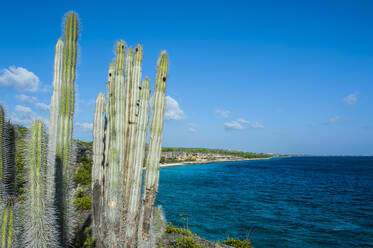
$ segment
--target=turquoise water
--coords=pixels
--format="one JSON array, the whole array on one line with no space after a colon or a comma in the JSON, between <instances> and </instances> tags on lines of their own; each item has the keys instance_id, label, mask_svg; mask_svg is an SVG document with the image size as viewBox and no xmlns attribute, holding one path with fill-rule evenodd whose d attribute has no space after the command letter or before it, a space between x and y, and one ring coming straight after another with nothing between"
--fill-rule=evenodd
<instances>
[{"instance_id":1,"label":"turquoise water","mask_svg":"<svg viewBox=\"0 0 373 248\"><path fill-rule=\"evenodd\" d=\"M161 168L159 192L156 201L163 206L167 220L181 226L186 225L200 236L212 240L221 240L228 237L244 238L248 236L256 248L269 247L321 247L325 248L332 247L373 247L373 157L295 157L265 160L217 163L201 165ZM187 215L187 220L183 220L180 214Z\"/></svg>"}]
</instances>

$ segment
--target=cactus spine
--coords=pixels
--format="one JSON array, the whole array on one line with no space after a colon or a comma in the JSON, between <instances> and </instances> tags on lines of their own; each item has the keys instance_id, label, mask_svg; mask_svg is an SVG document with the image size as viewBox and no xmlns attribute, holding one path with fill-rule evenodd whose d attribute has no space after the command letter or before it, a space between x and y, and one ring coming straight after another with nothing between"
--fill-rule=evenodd
<instances>
[{"instance_id":1,"label":"cactus spine","mask_svg":"<svg viewBox=\"0 0 373 248\"><path fill-rule=\"evenodd\" d=\"M103 154L105 149L104 145L105 133L104 134L105 122L104 116L105 110L105 96L100 92L96 100L96 105L94 118L93 133L94 140L93 145L93 154L92 177L92 202L94 203L92 207L92 214L93 218L92 225L94 237L96 238L97 242L101 243L104 237L104 233L100 232L101 224L101 215L99 214L103 212L103 195L102 197L103 189L104 158Z\"/></svg>"},{"instance_id":2,"label":"cactus spine","mask_svg":"<svg viewBox=\"0 0 373 248\"><path fill-rule=\"evenodd\" d=\"M25 243L24 247L59 247L56 243L54 215L53 200L47 197L47 188L50 187L47 183L47 168L46 129L44 124L39 120L35 120L30 129L30 139L28 147L29 157L29 165L27 197L26 203L27 209L25 212L26 216L24 225L25 229L24 241Z\"/></svg>"},{"instance_id":3,"label":"cactus spine","mask_svg":"<svg viewBox=\"0 0 373 248\"><path fill-rule=\"evenodd\" d=\"M150 242L150 227L154 205L155 204L156 194L158 190L159 170L159 164L161 152L161 148L163 135L164 115L166 105L165 102L166 84L168 68L168 60L166 52L163 50L157 62L157 69L155 90L153 98L151 122L150 125L149 148L146 163L146 173L144 189L144 194L142 220L142 236L145 242Z\"/></svg>"},{"instance_id":4,"label":"cactus spine","mask_svg":"<svg viewBox=\"0 0 373 248\"><path fill-rule=\"evenodd\" d=\"M72 159L72 144L73 122L75 95L75 75L77 54L78 20L77 16L74 12L70 12L67 16L65 22L64 34L65 42L63 49L62 80L61 91L59 101L59 118L57 130L58 135L56 155L56 173L59 177L60 182L56 182L56 188L58 189L56 197L60 198L56 202L60 210L58 218L58 222L60 234L60 242L65 245L71 242L72 234L74 208L72 205L72 189L71 191L72 177L71 167Z\"/></svg>"}]
</instances>

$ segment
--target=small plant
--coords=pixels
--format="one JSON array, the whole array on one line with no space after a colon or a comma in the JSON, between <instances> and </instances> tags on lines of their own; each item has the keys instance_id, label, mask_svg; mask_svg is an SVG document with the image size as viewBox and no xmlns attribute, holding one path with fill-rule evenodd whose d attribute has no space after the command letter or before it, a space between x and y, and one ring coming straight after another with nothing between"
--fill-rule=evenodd
<instances>
[{"instance_id":1,"label":"small plant","mask_svg":"<svg viewBox=\"0 0 373 248\"><path fill-rule=\"evenodd\" d=\"M202 248L204 247L200 244L198 242L194 236L179 236L176 240L177 243L176 243L174 247L177 248Z\"/></svg>"},{"instance_id":2,"label":"small plant","mask_svg":"<svg viewBox=\"0 0 373 248\"><path fill-rule=\"evenodd\" d=\"M179 234L187 236L194 236L196 235L192 233L189 229L181 228L175 226L170 222L167 227L165 231L165 233L174 234Z\"/></svg>"},{"instance_id":3,"label":"small plant","mask_svg":"<svg viewBox=\"0 0 373 248\"><path fill-rule=\"evenodd\" d=\"M85 191L81 188L79 188L76 193L76 196L73 202L73 203L78 210L90 210L91 208L91 199L89 195L86 195Z\"/></svg>"},{"instance_id":4,"label":"small plant","mask_svg":"<svg viewBox=\"0 0 373 248\"><path fill-rule=\"evenodd\" d=\"M228 239L221 242L223 243L223 244L231 246L237 248L253 248L253 246L251 244L250 240L242 240L231 238Z\"/></svg>"}]
</instances>

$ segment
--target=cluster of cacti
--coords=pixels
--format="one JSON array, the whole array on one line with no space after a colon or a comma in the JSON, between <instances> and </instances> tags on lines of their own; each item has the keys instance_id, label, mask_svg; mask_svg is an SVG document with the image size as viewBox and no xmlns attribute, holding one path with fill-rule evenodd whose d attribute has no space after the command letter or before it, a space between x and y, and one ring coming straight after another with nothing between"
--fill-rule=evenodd
<instances>
[{"instance_id":1,"label":"cluster of cacti","mask_svg":"<svg viewBox=\"0 0 373 248\"><path fill-rule=\"evenodd\" d=\"M116 46L116 62L110 64L107 86L108 91L106 108L104 96L101 92L97 97L93 130L93 148L94 158L92 170L93 213L93 230L97 247L153 247L150 226L158 187L159 167L164 119L166 83L168 67L168 60L166 52L162 52L157 63L157 70L155 92L153 96L152 111L149 139L149 147L146 162L146 168L145 183L142 182L143 163L145 155L145 145L148 127L150 90L148 77L144 79L141 86L143 51L139 44L134 51L130 47L125 57L125 45L123 41L119 41ZM142 205L140 200L142 185L144 185L144 191Z\"/></svg>"},{"instance_id":2,"label":"cluster of cacti","mask_svg":"<svg viewBox=\"0 0 373 248\"><path fill-rule=\"evenodd\" d=\"M74 208L72 202L73 192L72 175L72 162L73 154L72 141L75 88L75 76L77 53L78 20L75 12L71 12L66 15L64 34L64 40L59 39L56 46L53 86L53 95L51 101L51 105L49 129L49 136L47 140L45 123L37 119L33 122L29 131L26 150L23 154L28 162L27 171L25 176L26 184L23 200L17 202L15 179L16 172L15 157L15 135L13 126L5 120L3 109L0 105L0 139L1 143L0 160L0 168L1 204L0 208L1 222L0 228L1 232L0 248L5 247L36 247L40 248L49 247L69 247L71 243L74 221Z\"/></svg>"},{"instance_id":3,"label":"cluster of cacti","mask_svg":"<svg viewBox=\"0 0 373 248\"><path fill-rule=\"evenodd\" d=\"M92 197L93 201L92 212L93 233L98 247L153 247L151 236L151 224L158 185L159 167L163 130L168 62L167 54L163 51L158 59L156 79L152 107L145 180L143 183L143 170L147 132L148 128L150 91L149 79L145 78L141 85L143 52L141 45L136 46L135 50L129 48L125 57L126 48L123 41L119 41L116 46L116 62L110 64L107 86L107 104L102 93L97 96L94 119L93 136ZM3 109L0 105L0 192L1 199L0 210L0 248L28 247L49 248L70 247L72 239L74 220L72 169L73 157L73 143L72 138L75 95L75 75L77 54L78 18L73 11L66 16L64 31L64 39L59 39L56 46L54 64L53 92L50 108L50 117L48 137L45 124L39 120L32 122L24 154L28 162L25 175L26 187L22 200L17 200L16 186L15 143L15 132L13 126L5 118ZM144 186L142 202L140 196Z\"/></svg>"}]
</instances>

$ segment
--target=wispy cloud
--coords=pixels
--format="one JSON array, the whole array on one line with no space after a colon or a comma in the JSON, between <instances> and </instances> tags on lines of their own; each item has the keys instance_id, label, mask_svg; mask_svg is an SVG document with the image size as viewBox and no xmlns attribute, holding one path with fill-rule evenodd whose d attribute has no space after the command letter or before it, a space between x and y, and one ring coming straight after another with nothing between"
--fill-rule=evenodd
<instances>
[{"instance_id":1,"label":"wispy cloud","mask_svg":"<svg viewBox=\"0 0 373 248\"><path fill-rule=\"evenodd\" d=\"M245 124L252 128L264 128L264 125L258 122L254 122L246 120L247 119L240 118L238 119L237 120L237 121L243 124Z\"/></svg>"},{"instance_id":2,"label":"wispy cloud","mask_svg":"<svg viewBox=\"0 0 373 248\"><path fill-rule=\"evenodd\" d=\"M24 94L21 94L14 96L17 97L15 98L25 103L33 103L38 100L37 99L37 98L33 96L29 96Z\"/></svg>"},{"instance_id":3,"label":"wispy cloud","mask_svg":"<svg viewBox=\"0 0 373 248\"><path fill-rule=\"evenodd\" d=\"M44 103L39 103L39 102L35 104L36 107L41 110L45 111L49 110L50 106Z\"/></svg>"},{"instance_id":4,"label":"wispy cloud","mask_svg":"<svg viewBox=\"0 0 373 248\"><path fill-rule=\"evenodd\" d=\"M225 129L230 130L243 130L247 128L247 127L252 128L264 128L264 125L258 122L249 121L245 119L241 118L238 119L224 124Z\"/></svg>"},{"instance_id":5,"label":"wispy cloud","mask_svg":"<svg viewBox=\"0 0 373 248\"><path fill-rule=\"evenodd\" d=\"M30 125L34 120L38 119L42 120L45 124L48 124L48 120L40 116L36 113L30 108L25 106L20 105L16 105L15 107L15 111L12 113L10 117L11 119L14 123L26 126Z\"/></svg>"},{"instance_id":6,"label":"wispy cloud","mask_svg":"<svg viewBox=\"0 0 373 248\"><path fill-rule=\"evenodd\" d=\"M186 130L191 133L195 133L198 131L195 129L196 128L190 127Z\"/></svg>"},{"instance_id":7,"label":"wispy cloud","mask_svg":"<svg viewBox=\"0 0 373 248\"><path fill-rule=\"evenodd\" d=\"M332 125L336 123L340 118L339 116L334 116L330 118L324 123L327 125Z\"/></svg>"},{"instance_id":8,"label":"wispy cloud","mask_svg":"<svg viewBox=\"0 0 373 248\"><path fill-rule=\"evenodd\" d=\"M343 97L343 102L348 105L352 105L357 103L358 99L357 94L359 93L354 93L347 95L344 99Z\"/></svg>"},{"instance_id":9,"label":"wispy cloud","mask_svg":"<svg viewBox=\"0 0 373 248\"><path fill-rule=\"evenodd\" d=\"M226 118L230 115L231 112L232 111L219 109L214 112L216 113L221 116L221 117Z\"/></svg>"},{"instance_id":10,"label":"wispy cloud","mask_svg":"<svg viewBox=\"0 0 373 248\"><path fill-rule=\"evenodd\" d=\"M169 96L166 96L166 106L165 119L168 120L180 120L185 118L184 113L182 109L180 107L178 102L173 98Z\"/></svg>"},{"instance_id":11,"label":"wispy cloud","mask_svg":"<svg viewBox=\"0 0 373 248\"><path fill-rule=\"evenodd\" d=\"M88 132L92 131L93 127L93 124L91 123L78 123L80 122L76 123L77 128L78 127L83 131Z\"/></svg>"},{"instance_id":12,"label":"wispy cloud","mask_svg":"<svg viewBox=\"0 0 373 248\"><path fill-rule=\"evenodd\" d=\"M19 67L11 66L7 69L3 69L1 72L0 77L0 86L5 86L12 87L19 91L24 92L36 92L41 84L40 79L33 73L22 67Z\"/></svg>"},{"instance_id":13,"label":"wispy cloud","mask_svg":"<svg viewBox=\"0 0 373 248\"><path fill-rule=\"evenodd\" d=\"M236 121L231 121L233 122L225 123L224 125L225 129L230 130L244 130L244 128L240 122Z\"/></svg>"}]
</instances>

